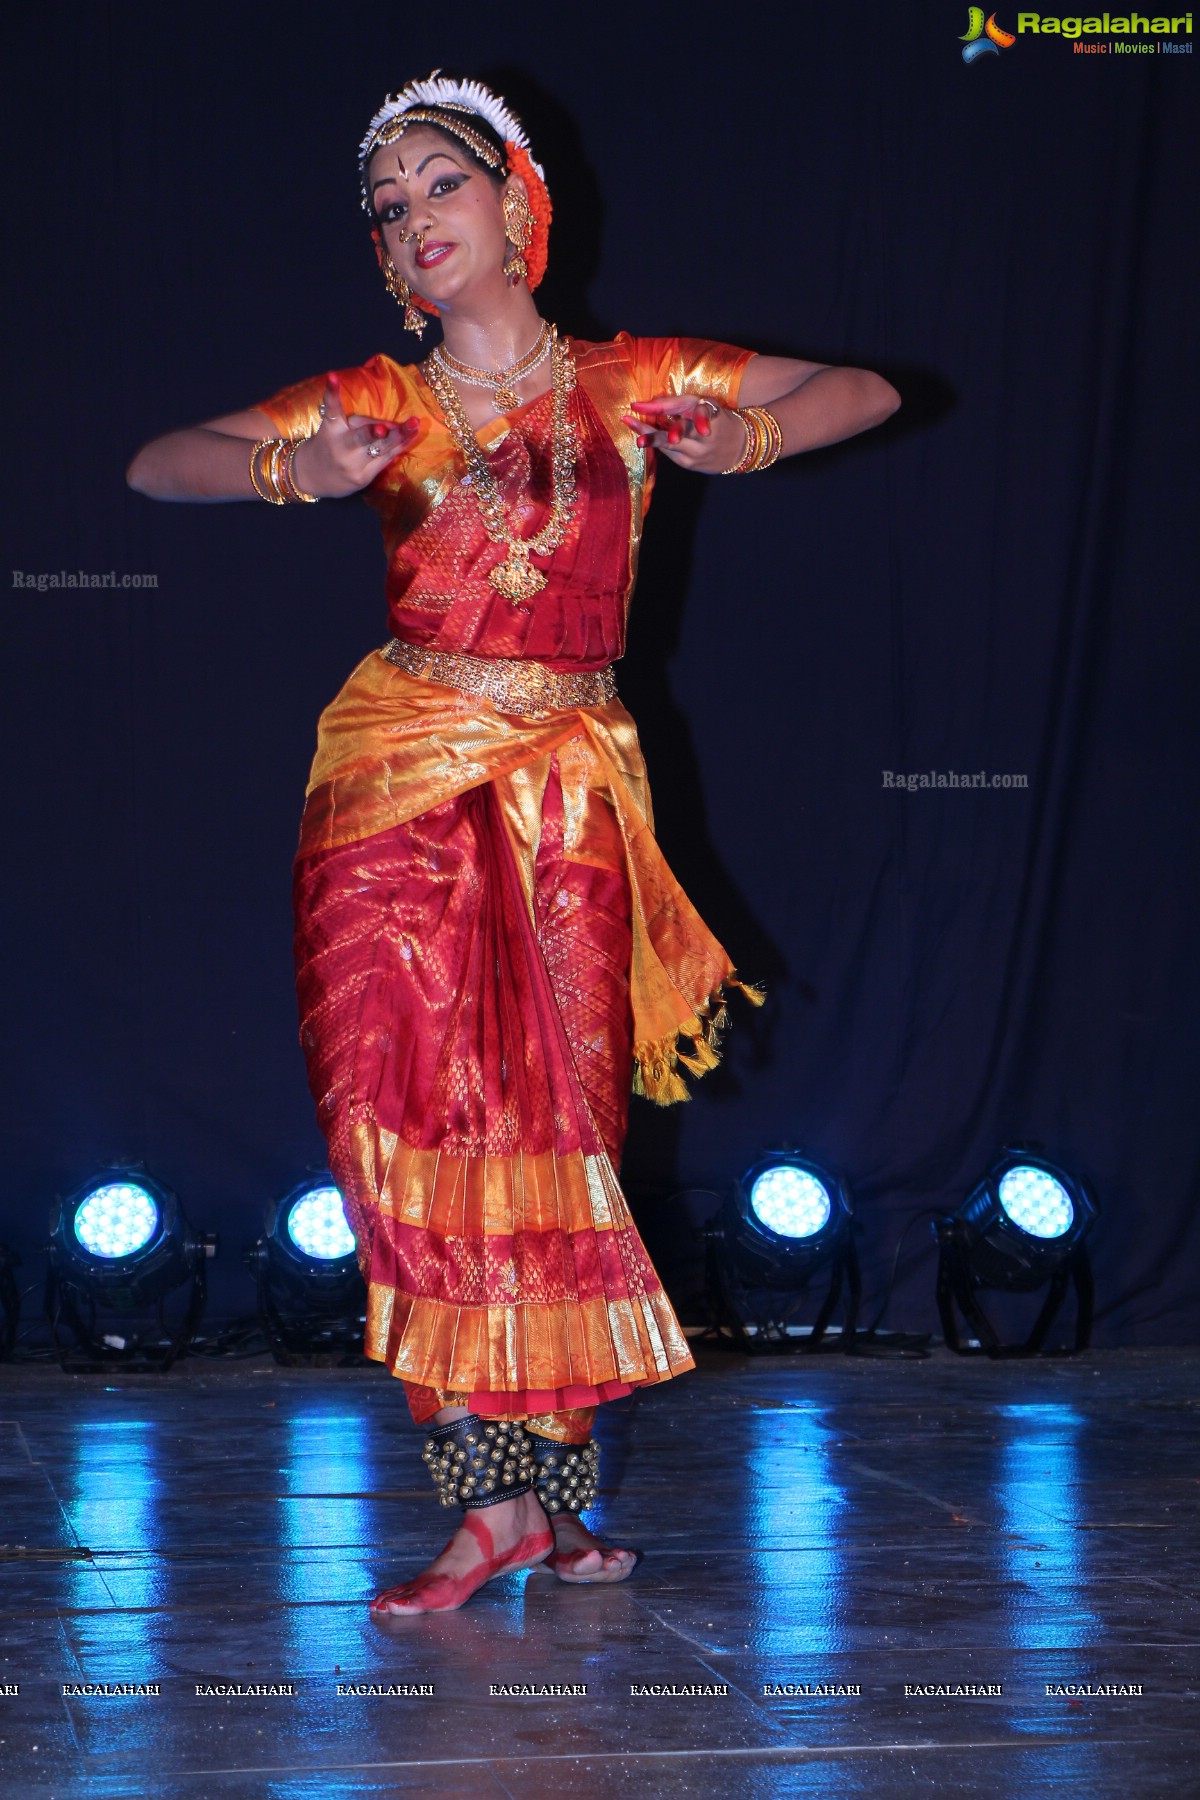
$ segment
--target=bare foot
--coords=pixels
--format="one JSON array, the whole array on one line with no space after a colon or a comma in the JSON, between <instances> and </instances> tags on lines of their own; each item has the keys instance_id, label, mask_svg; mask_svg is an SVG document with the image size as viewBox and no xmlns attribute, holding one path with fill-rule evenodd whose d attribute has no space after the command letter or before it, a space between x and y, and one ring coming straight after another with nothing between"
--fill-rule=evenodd
<instances>
[{"instance_id":1,"label":"bare foot","mask_svg":"<svg viewBox=\"0 0 1200 1800\"><path fill-rule=\"evenodd\" d=\"M372 1613L401 1615L458 1609L482 1584L498 1575L535 1566L548 1558L554 1546L554 1536L538 1499L532 1492L487 1507L466 1510L461 1526L429 1567L412 1579L379 1594L371 1603Z\"/></svg>"},{"instance_id":2,"label":"bare foot","mask_svg":"<svg viewBox=\"0 0 1200 1800\"><path fill-rule=\"evenodd\" d=\"M575 1513L565 1512L553 1516L554 1550L545 1563L562 1581L570 1583L612 1583L626 1579L633 1571L638 1557L633 1550L603 1545Z\"/></svg>"}]
</instances>

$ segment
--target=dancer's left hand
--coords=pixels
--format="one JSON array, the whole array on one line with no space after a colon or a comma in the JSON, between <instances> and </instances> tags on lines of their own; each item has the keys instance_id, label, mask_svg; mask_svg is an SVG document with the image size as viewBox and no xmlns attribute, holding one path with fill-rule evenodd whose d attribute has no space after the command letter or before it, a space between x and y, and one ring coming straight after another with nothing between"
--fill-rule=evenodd
<instances>
[{"instance_id":1,"label":"dancer's left hand","mask_svg":"<svg viewBox=\"0 0 1200 1800\"><path fill-rule=\"evenodd\" d=\"M650 446L680 465L700 472L720 472L735 463L744 451L746 440L745 427L730 411L705 398L678 394L656 396L646 401L633 403L622 419L636 433L639 447Z\"/></svg>"}]
</instances>

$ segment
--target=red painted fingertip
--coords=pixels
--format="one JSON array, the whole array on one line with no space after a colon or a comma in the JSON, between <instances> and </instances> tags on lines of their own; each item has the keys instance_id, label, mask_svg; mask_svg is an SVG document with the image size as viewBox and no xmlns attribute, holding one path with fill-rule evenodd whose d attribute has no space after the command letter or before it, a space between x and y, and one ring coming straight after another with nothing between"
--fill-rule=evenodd
<instances>
[{"instance_id":1,"label":"red painted fingertip","mask_svg":"<svg viewBox=\"0 0 1200 1800\"><path fill-rule=\"evenodd\" d=\"M668 445L672 446L676 445L681 441L682 433L678 427L672 427L668 432Z\"/></svg>"},{"instance_id":2,"label":"red painted fingertip","mask_svg":"<svg viewBox=\"0 0 1200 1800\"><path fill-rule=\"evenodd\" d=\"M649 442L649 437L646 435L640 435L636 438L637 447L644 448Z\"/></svg>"},{"instance_id":3,"label":"red painted fingertip","mask_svg":"<svg viewBox=\"0 0 1200 1800\"><path fill-rule=\"evenodd\" d=\"M711 431L711 425L707 415L701 414L695 415L695 424L698 434L703 437L709 436Z\"/></svg>"},{"instance_id":4,"label":"red painted fingertip","mask_svg":"<svg viewBox=\"0 0 1200 1800\"><path fill-rule=\"evenodd\" d=\"M330 371L328 375L328 384L336 390L340 388L340 377L336 371Z\"/></svg>"},{"instance_id":5,"label":"red painted fingertip","mask_svg":"<svg viewBox=\"0 0 1200 1800\"><path fill-rule=\"evenodd\" d=\"M387 436L390 428L387 424L376 422L371 427L372 437L379 438Z\"/></svg>"}]
</instances>

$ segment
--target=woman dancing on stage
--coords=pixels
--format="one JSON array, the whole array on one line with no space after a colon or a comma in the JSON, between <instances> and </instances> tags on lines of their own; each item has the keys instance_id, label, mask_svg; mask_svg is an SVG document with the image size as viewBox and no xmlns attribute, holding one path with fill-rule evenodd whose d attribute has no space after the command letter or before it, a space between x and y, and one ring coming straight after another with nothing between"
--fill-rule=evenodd
<instances>
[{"instance_id":1,"label":"woman dancing on stage","mask_svg":"<svg viewBox=\"0 0 1200 1800\"><path fill-rule=\"evenodd\" d=\"M735 969L672 877L659 849L636 728L614 693L656 454L703 473L744 473L876 426L900 401L876 373L775 357L690 338L571 340L539 316L533 294L545 270L550 198L519 121L498 95L434 76L390 97L371 122L358 157L363 195L385 280L414 331L439 314L444 341L416 367L387 357L304 381L253 407L150 442L129 465L130 485L158 499L261 499L280 506L364 493L382 519L391 640L363 660L322 716L295 868L296 960L303 1046L319 1118L369 1290L365 1351L402 1380L441 1502L464 1507L462 1524L426 1570L372 1602L381 1615L453 1609L492 1576L546 1562L564 1582L617 1582L632 1572L634 1553L601 1545L578 1517L596 1493L595 1407L694 1366L685 1340L632 1221L617 1179L631 1089L665 1105L688 1097L681 1072L713 1068Z\"/></svg>"}]
</instances>

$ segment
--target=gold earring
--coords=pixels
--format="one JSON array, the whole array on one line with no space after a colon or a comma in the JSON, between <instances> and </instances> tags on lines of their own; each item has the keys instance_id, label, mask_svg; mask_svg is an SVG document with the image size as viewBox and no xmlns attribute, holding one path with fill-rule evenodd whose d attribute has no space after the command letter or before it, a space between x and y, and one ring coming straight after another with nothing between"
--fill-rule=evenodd
<instances>
[{"instance_id":1,"label":"gold earring","mask_svg":"<svg viewBox=\"0 0 1200 1800\"><path fill-rule=\"evenodd\" d=\"M385 248L382 252L381 263L387 290L404 309L404 327L422 338L426 323L425 315L414 305L410 283L400 275L388 252Z\"/></svg>"},{"instance_id":2,"label":"gold earring","mask_svg":"<svg viewBox=\"0 0 1200 1800\"><path fill-rule=\"evenodd\" d=\"M506 192L503 203L503 212L506 236L514 247L515 255L504 264L505 272L514 286L520 279L528 279L529 272L524 253L531 241L534 218L525 194L514 187Z\"/></svg>"}]
</instances>

